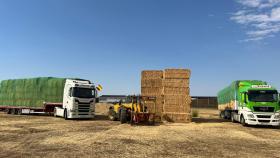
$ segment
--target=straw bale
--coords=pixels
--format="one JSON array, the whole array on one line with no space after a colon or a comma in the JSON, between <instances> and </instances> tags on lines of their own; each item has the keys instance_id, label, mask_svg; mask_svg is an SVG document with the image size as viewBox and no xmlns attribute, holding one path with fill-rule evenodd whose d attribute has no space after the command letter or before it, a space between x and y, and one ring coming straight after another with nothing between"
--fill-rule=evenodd
<instances>
[{"instance_id":1,"label":"straw bale","mask_svg":"<svg viewBox=\"0 0 280 158\"><path fill-rule=\"evenodd\" d=\"M167 104L183 104L181 105L189 104L187 105L191 104L191 100L192 101L190 96L186 95L164 95L164 103Z\"/></svg>"},{"instance_id":2,"label":"straw bale","mask_svg":"<svg viewBox=\"0 0 280 158\"><path fill-rule=\"evenodd\" d=\"M146 71L142 71L141 78L144 79L162 79L163 77L163 71L159 70L144 70Z\"/></svg>"},{"instance_id":3,"label":"straw bale","mask_svg":"<svg viewBox=\"0 0 280 158\"><path fill-rule=\"evenodd\" d=\"M164 79L163 82L163 86L166 87L183 87L188 88L189 86L189 79Z\"/></svg>"},{"instance_id":4,"label":"straw bale","mask_svg":"<svg viewBox=\"0 0 280 158\"><path fill-rule=\"evenodd\" d=\"M167 120L165 121L174 122L178 122L187 123L191 122L192 118L191 113L174 113L170 112L172 113L164 113L163 115L163 119Z\"/></svg>"},{"instance_id":5,"label":"straw bale","mask_svg":"<svg viewBox=\"0 0 280 158\"><path fill-rule=\"evenodd\" d=\"M141 87L162 87L163 85L163 80L161 79L142 79L141 82Z\"/></svg>"},{"instance_id":6,"label":"straw bale","mask_svg":"<svg viewBox=\"0 0 280 158\"><path fill-rule=\"evenodd\" d=\"M164 87L164 89L163 94L166 95L188 95L190 94L190 90L189 88L181 87L175 87L177 88L171 87Z\"/></svg>"},{"instance_id":7,"label":"straw bale","mask_svg":"<svg viewBox=\"0 0 280 158\"><path fill-rule=\"evenodd\" d=\"M233 110L235 109L235 102L233 101L229 102L231 103L222 104L218 105L218 110L223 111L228 109Z\"/></svg>"},{"instance_id":8,"label":"straw bale","mask_svg":"<svg viewBox=\"0 0 280 158\"><path fill-rule=\"evenodd\" d=\"M163 94L163 88L161 87L142 87L141 90L141 95L144 96L159 96Z\"/></svg>"},{"instance_id":9,"label":"straw bale","mask_svg":"<svg viewBox=\"0 0 280 158\"><path fill-rule=\"evenodd\" d=\"M177 112L190 113L191 111L191 106L186 104L185 105L179 104L181 105L175 104L164 104L163 109L164 113L169 112Z\"/></svg>"},{"instance_id":10,"label":"straw bale","mask_svg":"<svg viewBox=\"0 0 280 158\"><path fill-rule=\"evenodd\" d=\"M166 79L189 79L191 74L191 71L188 69L165 69L164 72L163 77Z\"/></svg>"},{"instance_id":11,"label":"straw bale","mask_svg":"<svg viewBox=\"0 0 280 158\"><path fill-rule=\"evenodd\" d=\"M145 101L145 105L148 109L149 112L156 113L157 116L161 116L161 115L163 111L163 99L162 101L161 96L158 96L156 100L156 102L152 101Z\"/></svg>"}]
</instances>

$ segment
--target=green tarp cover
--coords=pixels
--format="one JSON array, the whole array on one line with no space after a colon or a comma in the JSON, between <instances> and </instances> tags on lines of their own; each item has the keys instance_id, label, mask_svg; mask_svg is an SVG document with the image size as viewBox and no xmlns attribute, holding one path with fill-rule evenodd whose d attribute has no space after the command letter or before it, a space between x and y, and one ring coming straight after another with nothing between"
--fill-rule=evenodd
<instances>
[{"instance_id":1,"label":"green tarp cover","mask_svg":"<svg viewBox=\"0 0 280 158\"><path fill-rule=\"evenodd\" d=\"M62 78L44 77L39 77L41 78L21 79L7 80L3 80L0 85L0 106L15 106L38 107L42 107L44 101L45 102L62 102L63 100L63 92L66 79Z\"/></svg>"},{"instance_id":2,"label":"green tarp cover","mask_svg":"<svg viewBox=\"0 0 280 158\"><path fill-rule=\"evenodd\" d=\"M267 83L263 81L257 80L239 80L231 83L230 86L227 87L218 92L218 102L219 106L221 104L230 103L232 101L237 100L235 99L239 100L240 95L236 95L238 94L236 93L240 91L239 86L240 82L241 83L248 86L245 86L243 87L246 88L246 89L252 85L266 85Z\"/></svg>"}]
</instances>

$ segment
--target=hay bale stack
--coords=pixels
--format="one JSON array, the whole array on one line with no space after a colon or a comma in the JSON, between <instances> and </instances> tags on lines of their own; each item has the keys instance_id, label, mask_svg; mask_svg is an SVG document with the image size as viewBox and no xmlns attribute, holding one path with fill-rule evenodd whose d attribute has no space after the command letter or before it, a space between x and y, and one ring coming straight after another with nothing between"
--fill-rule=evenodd
<instances>
[{"instance_id":1,"label":"hay bale stack","mask_svg":"<svg viewBox=\"0 0 280 158\"><path fill-rule=\"evenodd\" d=\"M153 102L146 103L147 107L148 107L149 111L156 113L157 116L161 116L162 114L163 102L162 98L163 90L163 71L155 70L150 70L146 71L142 71L141 84L141 95L144 96L154 96L157 98L155 106Z\"/></svg>"},{"instance_id":2,"label":"hay bale stack","mask_svg":"<svg viewBox=\"0 0 280 158\"><path fill-rule=\"evenodd\" d=\"M141 81L141 92L142 96L153 96L157 97L156 110L156 115L168 121L175 122L191 122L191 101L189 85L189 80L191 72L187 69L166 69L163 71L158 70L148 71L143 71ZM147 108L153 108L150 104Z\"/></svg>"},{"instance_id":3,"label":"hay bale stack","mask_svg":"<svg viewBox=\"0 0 280 158\"><path fill-rule=\"evenodd\" d=\"M191 101L189 83L190 74L191 74L190 70L186 69L166 69L164 72L163 78L164 92L164 100L163 109L164 113L163 118L168 121L175 122L191 122Z\"/></svg>"}]
</instances>

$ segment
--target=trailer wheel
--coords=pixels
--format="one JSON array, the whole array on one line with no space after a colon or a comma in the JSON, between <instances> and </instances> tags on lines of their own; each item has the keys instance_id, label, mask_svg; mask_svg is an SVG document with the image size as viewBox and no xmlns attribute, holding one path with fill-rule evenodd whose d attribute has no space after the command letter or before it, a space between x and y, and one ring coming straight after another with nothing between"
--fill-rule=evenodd
<instances>
[{"instance_id":1,"label":"trailer wheel","mask_svg":"<svg viewBox=\"0 0 280 158\"><path fill-rule=\"evenodd\" d=\"M231 118L231 112L229 110L225 110L224 115L225 115L224 118L230 120Z\"/></svg>"},{"instance_id":2,"label":"trailer wheel","mask_svg":"<svg viewBox=\"0 0 280 158\"><path fill-rule=\"evenodd\" d=\"M240 121L243 126L247 126L247 124L246 123L243 115L241 115Z\"/></svg>"},{"instance_id":3,"label":"trailer wheel","mask_svg":"<svg viewBox=\"0 0 280 158\"><path fill-rule=\"evenodd\" d=\"M225 119L225 112L224 111L220 111L220 115L219 115L221 119Z\"/></svg>"},{"instance_id":4,"label":"trailer wheel","mask_svg":"<svg viewBox=\"0 0 280 158\"><path fill-rule=\"evenodd\" d=\"M67 109L65 109L64 112L64 119L67 120L68 120Z\"/></svg>"},{"instance_id":5,"label":"trailer wheel","mask_svg":"<svg viewBox=\"0 0 280 158\"><path fill-rule=\"evenodd\" d=\"M125 108L121 108L120 113L120 121L122 124L127 122L127 113Z\"/></svg>"},{"instance_id":6,"label":"trailer wheel","mask_svg":"<svg viewBox=\"0 0 280 158\"><path fill-rule=\"evenodd\" d=\"M7 114L11 114L11 109L7 109L6 112Z\"/></svg>"},{"instance_id":7,"label":"trailer wheel","mask_svg":"<svg viewBox=\"0 0 280 158\"><path fill-rule=\"evenodd\" d=\"M12 109L11 110L11 114L14 115L16 114L16 109L14 108Z\"/></svg>"},{"instance_id":8,"label":"trailer wheel","mask_svg":"<svg viewBox=\"0 0 280 158\"><path fill-rule=\"evenodd\" d=\"M17 114L20 115L22 115L22 109L18 109L18 110Z\"/></svg>"}]
</instances>

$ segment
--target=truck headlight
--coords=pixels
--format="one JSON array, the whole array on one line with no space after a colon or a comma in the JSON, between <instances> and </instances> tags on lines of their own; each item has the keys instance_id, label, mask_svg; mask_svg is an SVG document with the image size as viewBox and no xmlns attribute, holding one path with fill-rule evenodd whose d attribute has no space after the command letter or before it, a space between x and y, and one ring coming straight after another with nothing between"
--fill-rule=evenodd
<instances>
[{"instance_id":1,"label":"truck headlight","mask_svg":"<svg viewBox=\"0 0 280 158\"><path fill-rule=\"evenodd\" d=\"M274 119L280 119L280 115L276 115L275 114Z\"/></svg>"},{"instance_id":2,"label":"truck headlight","mask_svg":"<svg viewBox=\"0 0 280 158\"><path fill-rule=\"evenodd\" d=\"M254 115L252 114L247 114L247 117L250 118L254 118Z\"/></svg>"}]
</instances>

